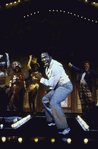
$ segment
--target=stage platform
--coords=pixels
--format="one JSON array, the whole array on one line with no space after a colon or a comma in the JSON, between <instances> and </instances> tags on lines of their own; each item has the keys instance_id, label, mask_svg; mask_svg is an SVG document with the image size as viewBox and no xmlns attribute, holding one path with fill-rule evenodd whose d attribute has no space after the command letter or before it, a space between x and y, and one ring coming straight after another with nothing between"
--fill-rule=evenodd
<instances>
[{"instance_id":1,"label":"stage platform","mask_svg":"<svg viewBox=\"0 0 98 149\"><path fill-rule=\"evenodd\" d=\"M31 146L35 144L47 144L47 143L52 145L55 144L55 145L58 144L72 145L77 145L75 144L82 145L92 145L90 144L97 145L98 143L98 129L95 127L90 128L89 130L82 127L77 120L77 118L78 114L81 118L81 114L73 113L67 113L66 115L69 126L71 129L71 130L68 135L62 136L64 135L59 135L58 132L57 128L55 126L51 127L47 126L46 119L44 113L38 113L35 115L34 115L31 113L24 113L24 115L22 116L16 114L18 113L9 113L11 112L7 113L7 116L4 115L0 117L0 124L2 124L3 124L3 128L2 125L1 125L0 134L1 142L4 146L7 142L9 144L14 143L15 145L15 143L24 145L29 143ZM22 120L24 118L29 116L27 115L31 116L26 120L28 121L23 122L17 127L11 127L12 125L13 124ZM2 142L2 137L6 138L6 141ZM19 142L19 138L23 140L22 141L20 144ZM84 143L84 139L86 138L87 144ZM71 142L67 142L68 140L68 138L70 138L69 141L71 140Z\"/></svg>"}]
</instances>

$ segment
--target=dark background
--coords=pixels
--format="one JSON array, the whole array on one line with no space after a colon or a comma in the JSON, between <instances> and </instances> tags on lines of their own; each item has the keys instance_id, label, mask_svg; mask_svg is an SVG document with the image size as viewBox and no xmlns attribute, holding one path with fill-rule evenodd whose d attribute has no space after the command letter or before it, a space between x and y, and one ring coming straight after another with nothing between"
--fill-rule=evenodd
<instances>
[{"instance_id":1,"label":"dark background","mask_svg":"<svg viewBox=\"0 0 98 149\"><path fill-rule=\"evenodd\" d=\"M88 60L92 63L92 67L95 68L98 66L97 50L98 44L98 23L94 23L98 20L98 8L91 5L92 0L87 3L83 2L83 0L72 0L48 1L41 0L35 1L31 0L27 1L23 0L16 7L12 6L11 8L6 8L4 3L15 2L8 0L2 0L0 3L0 54L7 52L9 53L11 62L15 60L25 63L27 63L30 54L35 55L33 56L38 57L38 61L40 62L40 53L46 51L55 59L64 63L72 62L75 65L79 67L83 67L83 61ZM74 14L81 16L88 18L86 19L74 16ZM73 14L69 14L67 12L72 12ZM91 18L91 21L86 20ZM49 10L53 10L50 13ZM65 13L59 11L65 11ZM36 15L32 13L36 12ZM59 10L57 13L56 10ZM92 20L93 18L94 22Z\"/></svg>"}]
</instances>

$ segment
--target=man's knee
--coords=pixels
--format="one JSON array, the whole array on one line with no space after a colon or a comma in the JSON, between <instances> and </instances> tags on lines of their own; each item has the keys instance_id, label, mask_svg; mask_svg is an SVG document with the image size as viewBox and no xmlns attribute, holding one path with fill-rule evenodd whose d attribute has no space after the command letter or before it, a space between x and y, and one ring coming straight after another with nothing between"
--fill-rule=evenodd
<instances>
[{"instance_id":1,"label":"man's knee","mask_svg":"<svg viewBox=\"0 0 98 149\"><path fill-rule=\"evenodd\" d=\"M49 102L48 98L44 96L42 99L42 103L44 104L48 102Z\"/></svg>"},{"instance_id":2,"label":"man's knee","mask_svg":"<svg viewBox=\"0 0 98 149\"><path fill-rule=\"evenodd\" d=\"M51 100L50 105L52 106L56 106L58 104L57 100Z\"/></svg>"}]
</instances>

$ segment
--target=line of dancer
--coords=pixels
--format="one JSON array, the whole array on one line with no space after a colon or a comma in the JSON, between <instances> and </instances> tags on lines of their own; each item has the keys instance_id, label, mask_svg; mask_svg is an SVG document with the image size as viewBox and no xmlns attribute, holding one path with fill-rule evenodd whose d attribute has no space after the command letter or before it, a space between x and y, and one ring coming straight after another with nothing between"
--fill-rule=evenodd
<instances>
[{"instance_id":1,"label":"line of dancer","mask_svg":"<svg viewBox=\"0 0 98 149\"><path fill-rule=\"evenodd\" d=\"M39 82L37 78L35 78L35 76L38 72L41 76L41 73L39 73L38 69L40 66L37 62L37 58L35 58L31 55L29 56L29 60L27 66L27 72L28 73L20 71L22 70L22 66L20 62L16 61L12 62L11 66L10 64L9 55L10 54L6 53L2 55L0 55L0 94L2 98L1 97L0 104L0 112L3 113L7 111L17 111L18 113L22 113L23 111L23 105L25 93L28 93L29 102L30 112L31 110L31 103L33 103L33 112L36 112L36 97L38 94L39 86ZM39 100L38 107L40 106L40 102ZM12 70L12 73L9 72ZM9 78L9 79L7 78L8 76ZM40 95L40 92L39 93Z\"/></svg>"}]
</instances>

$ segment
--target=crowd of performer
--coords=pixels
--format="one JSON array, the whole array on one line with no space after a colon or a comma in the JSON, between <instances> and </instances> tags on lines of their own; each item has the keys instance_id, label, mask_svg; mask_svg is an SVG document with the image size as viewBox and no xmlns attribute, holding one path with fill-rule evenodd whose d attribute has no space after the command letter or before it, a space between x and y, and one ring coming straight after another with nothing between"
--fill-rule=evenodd
<instances>
[{"instance_id":1,"label":"crowd of performer","mask_svg":"<svg viewBox=\"0 0 98 149\"><path fill-rule=\"evenodd\" d=\"M23 111L23 107L24 95L27 91L28 95L29 103L30 110L31 112L31 105L33 102L33 112L36 112L35 101L37 97L38 93L39 85L39 80L36 78L35 77L36 74L41 74L38 70L40 66L38 62L37 64L37 58L33 57L32 56L32 55L29 56L29 60L27 65L28 71L25 78L25 72L23 72L21 71L22 67L21 63L17 61L12 62L12 64L10 64L9 55L8 53L5 53L6 56L5 61L1 62L0 63L0 92L1 96L0 105L0 112L11 111L16 111L21 112ZM9 72L11 68L13 72L10 76L10 79L8 85L6 83L6 79L9 75ZM0 55L0 61L1 59L1 58L5 55ZM27 82L25 81L28 80Z\"/></svg>"},{"instance_id":2,"label":"crowd of performer","mask_svg":"<svg viewBox=\"0 0 98 149\"><path fill-rule=\"evenodd\" d=\"M52 58L47 52L43 52L42 54L41 52L41 61L44 65L45 69L45 73L46 77L43 77L39 70L40 65L37 62L37 58L36 58L31 55L29 56L29 60L27 65L28 69L28 83L26 83L26 80L24 74L21 70L22 66L19 61L15 61L11 64L10 65L9 54L5 53L6 57L6 61L4 62L0 61L0 92L1 96L0 105L0 109L1 111L5 111L6 109L12 111L17 111L21 112L23 110L23 106L24 96L25 91L28 93L30 110L31 110L31 103L33 103L33 112L37 111L36 110L35 104L35 100L38 95L38 92L40 84L42 84L47 87L46 88L46 92L41 101L42 101L43 106L45 111L46 119L48 126L56 125L59 131L59 134L65 134L69 133L70 129L68 125L66 117L61 106L61 102L64 101L73 90L73 86L70 79L61 63L53 59ZM90 64L87 60L84 64L84 69L77 68L77 67L70 63L68 65L71 69L76 71L80 73L79 80L78 78L77 84L77 88L79 92L79 96L81 101L82 109L82 114L86 114L96 107L94 100L92 97L92 78L93 76L98 78L98 75L94 70L90 69ZM9 85L6 85L6 78L9 74L9 67L11 67L13 71L10 78ZM0 55L0 60L3 56L4 55Z\"/></svg>"}]
</instances>

